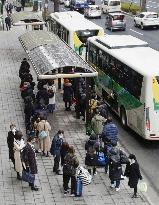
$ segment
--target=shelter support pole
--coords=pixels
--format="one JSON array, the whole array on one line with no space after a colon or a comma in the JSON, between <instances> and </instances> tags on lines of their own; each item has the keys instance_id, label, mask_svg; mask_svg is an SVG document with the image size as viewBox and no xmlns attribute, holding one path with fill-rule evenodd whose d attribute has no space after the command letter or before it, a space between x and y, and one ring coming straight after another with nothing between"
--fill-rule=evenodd
<instances>
[{"instance_id":1,"label":"shelter support pole","mask_svg":"<svg viewBox=\"0 0 159 205\"><path fill-rule=\"evenodd\" d=\"M76 78L75 81L75 97L77 101L76 104L76 118L79 119L80 119L80 102L79 104L80 99L79 86L79 78Z\"/></svg>"},{"instance_id":2,"label":"shelter support pole","mask_svg":"<svg viewBox=\"0 0 159 205\"><path fill-rule=\"evenodd\" d=\"M58 78L58 89L61 89L61 78ZM61 73L61 68L59 68L58 71L58 73Z\"/></svg>"},{"instance_id":3,"label":"shelter support pole","mask_svg":"<svg viewBox=\"0 0 159 205\"><path fill-rule=\"evenodd\" d=\"M91 133L91 114L90 103L89 103L91 99L91 79L87 77L86 80L86 134L90 135Z\"/></svg>"}]
</instances>

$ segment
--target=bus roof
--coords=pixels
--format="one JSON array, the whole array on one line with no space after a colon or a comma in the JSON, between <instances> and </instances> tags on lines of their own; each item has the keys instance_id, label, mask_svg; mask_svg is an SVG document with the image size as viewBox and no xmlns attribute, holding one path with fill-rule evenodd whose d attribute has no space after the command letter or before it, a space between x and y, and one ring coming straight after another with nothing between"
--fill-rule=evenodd
<instances>
[{"instance_id":1,"label":"bus roof","mask_svg":"<svg viewBox=\"0 0 159 205\"><path fill-rule=\"evenodd\" d=\"M107 49L111 55L118 59L122 62L131 67L135 70L141 74L145 76L159 76L159 52L149 47L138 47L134 48L130 48L112 49Z\"/></svg>"},{"instance_id":2,"label":"bus roof","mask_svg":"<svg viewBox=\"0 0 159 205\"><path fill-rule=\"evenodd\" d=\"M98 36L90 37L88 40L99 46L100 44L107 47L107 48L114 49L118 48L129 47L129 48L132 47L144 46L148 46L148 43L137 38L130 35L107 35L103 36Z\"/></svg>"},{"instance_id":3,"label":"bus roof","mask_svg":"<svg viewBox=\"0 0 159 205\"><path fill-rule=\"evenodd\" d=\"M103 28L88 20L84 18L84 15L77 13L79 12L73 11L69 11L67 12L57 12L50 14L50 16L62 25L67 29L71 31L86 30L92 29L94 30L98 29L99 31L99 29L103 29Z\"/></svg>"}]
</instances>

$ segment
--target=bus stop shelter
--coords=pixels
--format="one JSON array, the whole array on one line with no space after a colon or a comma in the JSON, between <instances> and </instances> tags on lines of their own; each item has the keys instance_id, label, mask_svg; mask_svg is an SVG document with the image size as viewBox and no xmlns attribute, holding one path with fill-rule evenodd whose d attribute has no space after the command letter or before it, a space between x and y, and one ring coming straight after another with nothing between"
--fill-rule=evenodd
<instances>
[{"instance_id":1,"label":"bus stop shelter","mask_svg":"<svg viewBox=\"0 0 159 205\"><path fill-rule=\"evenodd\" d=\"M48 79L65 78L88 77L94 77L98 75L97 71L91 66L87 63L73 50L66 44L56 35L50 32L46 31L32 31L24 34L19 37L19 39L24 49L28 55L31 61L39 79ZM68 67L72 67L74 71L73 73L67 73L66 69L64 69ZM62 69L63 69L63 74L58 71Z\"/></svg>"},{"instance_id":2,"label":"bus stop shelter","mask_svg":"<svg viewBox=\"0 0 159 205\"><path fill-rule=\"evenodd\" d=\"M90 78L98 76L98 72L90 65L86 62L71 48L65 43L56 35L50 32L46 31L32 31L24 34L19 37L19 41L20 41L24 49L28 55L37 75L38 79L50 79L73 78L79 78L83 77L86 78L86 96L87 100L86 107L86 124L90 123L90 115L89 102L91 90L90 89ZM73 68L73 72L68 72L68 68Z\"/></svg>"},{"instance_id":3,"label":"bus stop shelter","mask_svg":"<svg viewBox=\"0 0 159 205\"><path fill-rule=\"evenodd\" d=\"M11 14L11 17L13 26L25 26L23 25L28 26L28 25L37 26L44 25L45 23L40 15L37 13L26 11L22 11L24 12L16 12Z\"/></svg>"}]
</instances>

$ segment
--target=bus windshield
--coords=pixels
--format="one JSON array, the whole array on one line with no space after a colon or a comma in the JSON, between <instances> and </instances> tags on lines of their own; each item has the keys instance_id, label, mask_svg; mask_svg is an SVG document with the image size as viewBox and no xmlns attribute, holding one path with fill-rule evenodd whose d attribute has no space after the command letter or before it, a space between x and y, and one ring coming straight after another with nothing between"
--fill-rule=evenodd
<instances>
[{"instance_id":1,"label":"bus windshield","mask_svg":"<svg viewBox=\"0 0 159 205\"><path fill-rule=\"evenodd\" d=\"M120 1L110 1L109 6L119 6L120 5Z\"/></svg>"},{"instance_id":2,"label":"bus windshield","mask_svg":"<svg viewBox=\"0 0 159 205\"><path fill-rule=\"evenodd\" d=\"M99 31L100 30L78 30L80 31L76 31L77 35L79 39L82 43L86 43L88 38L93 36L97 36L97 35Z\"/></svg>"}]
</instances>

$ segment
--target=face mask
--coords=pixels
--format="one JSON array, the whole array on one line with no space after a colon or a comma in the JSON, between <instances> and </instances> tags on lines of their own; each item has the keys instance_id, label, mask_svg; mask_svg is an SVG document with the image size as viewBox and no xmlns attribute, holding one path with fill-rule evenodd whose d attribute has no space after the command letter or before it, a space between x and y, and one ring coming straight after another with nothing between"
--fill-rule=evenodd
<instances>
[{"instance_id":1,"label":"face mask","mask_svg":"<svg viewBox=\"0 0 159 205\"><path fill-rule=\"evenodd\" d=\"M15 136L16 128L15 126L12 130L12 132Z\"/></svg>"},{"instance_id":2,"label":"face mask","mask_svg":"<svg viewBox=\"0 0 159 205\"><path fill-rule=\"evenodd\" d=\"M59 138L63 138L63 134L59 134Z\"/></svg>"}]
</instances>

